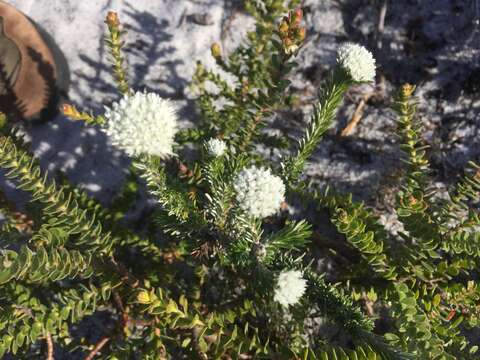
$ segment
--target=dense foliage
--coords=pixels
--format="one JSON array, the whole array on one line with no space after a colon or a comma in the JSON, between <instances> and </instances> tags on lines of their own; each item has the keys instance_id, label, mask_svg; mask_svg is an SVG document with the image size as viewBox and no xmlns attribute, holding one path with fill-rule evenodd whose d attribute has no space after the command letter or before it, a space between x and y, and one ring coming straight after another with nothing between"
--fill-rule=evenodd
<instances>
[{"instance_id":1,"label":"dense foliage","mask_svg":"<svg viewBox=\"0 0 480 360\"><path fill-rule=\"evenodd\" d=\"M394 205L401 229L394 233L382 226L375 211L332 189L318 189L303 178L303 168L333 120L348 88L374 79L374 59L365 48L349 43L340 48L337 65L321 87L313 113L298 144L266 130L271 115L292 103L288 78L296 65L295 58L306 36L298 0L245 0L245 7L256 20L256 26L243 44L227 56L217 43L212 46L212 55L229 80L198 63L192 86L198 94L199 117L195 128L178 129L172 104L156 95L133 92L124 68L122 30L118 17L112 11L107 15L108 41L120 98L102 115L95 116L66 104L62 112L71 118L102 128L116 145L132 156L132 168L123 190L107 209L63 178L56 180L42 171L17 132L18 125L0 120L0 166L18 188L31 193L31 204L20 214L4 195L0 199L2 222L0 244L0 357L10 352L15 358L52 357L57 346L72 352L84 351L88 359L197 359L476 359L478 355L475 335L479 329L480 293L476 280L480 249L479 214L480 168L474 163L446 197L429 187L431 171L415 116L416 104L413 85L404 85L393 100L403 149L404 177ZM106 311L114 325L93 345L72 334L73 324ZM341 240L319 237L317 225L290 215L292 203L327 213ZM123 218L145 186L158 205L137 223L129 223ZM320 244L329 260L342 263L331 284L318 269L314 248ZM258 149L278 149L283 155L281 161L273 162ZM182 156L193 149L195 156Z\"/></svg>"}]
</instances>

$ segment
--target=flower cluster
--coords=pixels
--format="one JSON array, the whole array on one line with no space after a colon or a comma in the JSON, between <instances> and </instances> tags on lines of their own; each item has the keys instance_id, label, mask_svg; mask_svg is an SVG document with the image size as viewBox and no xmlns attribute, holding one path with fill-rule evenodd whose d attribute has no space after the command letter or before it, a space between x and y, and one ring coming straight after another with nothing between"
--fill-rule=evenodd
<instances>
[{"instance_id":1,"label":"flower cluster","mask_svg":"<svg viewBox=\"0 0 480 360\"><path fill-rule=\"evenodd\" d=\"M227 146L225 142L219 139L213 138L208 140L205 144L206 149L209 155L216 157L222 156L225 152L227 148Z\"/></svg>"},{"instance_id":2,"label":"flower cluster","mask_svg":"<svg viewBox=\"0 0 480 360\"><path fill-rule=\"evenodd\" d=\"M374 82L376 65L375 64L375 60L371 52L368 51L365 47L351 43L344 43L337 51L337 62L348 74L355 82Z\"/></svg>"},{"instance_id":3,"label":"flower cluster","mask_svg":"<svg viewBox=\"0 0 480 360\"><path fill-rule=\"evenodd\" d=\"M136 156L143 154L154 155L161 157L167 157L173 153L172 148L174 141L174 137L177 131L177 122L176 113L174 108L170 101L162 98L156 94L137 92L132 95L126 95L118 102L113 103L112 108L106 108L105 118L106 122L103 130L110 138L113 144L123 150L129 155Z\"/></svg>"},{"instance_id":4,"label":"flower cluster","mask_svg":"<svg viewBox=\"0 0 480 360\"><path fill-rule=\"evenodd\" d=\"M236 198L241 208L248 214L256 218L263 218L272 215L278 211L282 202L284 201L285 186L282 181L278 176L273 175L269 169L258 168L254 166L244 169L238 174L234 182L234 186L236 193Z\"/></svg>"},{"instance_id":5,"label":"flower cluster","mask_svg":"<svg viewBox=\"0 0 480 360\"><path fill-rule=\"evenodd\" d=\"M283 271L279 274L274 294L274 300L280 303L283 307L287 307L291 305L296 304L304 294L306 290L307 285L307 281L303 277L302 271L296 270L286 270L288 271Z\"/></svg>"},{"instance_id":6,"label":"flower cluster","mask_svg":"<svg viewBox=\"0 0 480 360\"><path fill-rule=\"evenodd\" d=\"M278 28L278 33L281 39L285 53L288 54L294 54L299 48L302 44L305 38L306 34L306 29L300 26L301 22L303 18L303 12L300 7L293 11L289 12L288 16L284 17Z\"/></svg>"}]
</instances>

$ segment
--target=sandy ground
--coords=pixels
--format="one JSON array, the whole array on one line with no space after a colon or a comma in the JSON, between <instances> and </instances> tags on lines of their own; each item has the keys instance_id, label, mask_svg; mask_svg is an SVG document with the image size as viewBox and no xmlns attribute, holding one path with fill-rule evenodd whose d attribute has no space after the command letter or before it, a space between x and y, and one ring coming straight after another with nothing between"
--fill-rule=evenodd
<instances>
[{"instance_id":1,"label":"sandy ground","mask_svg":"<svg viewBox=\"0 0 480 360\"><path fill-rule=\"evenodd\" d=\"M273 119L273 124L293 136L298 135L311 110L310 105L324 76L333 63L337 45L347 40L361 43L369 47L378 59L380 91L368 101L361 122L349 136L340 136L341 130L346 126L361 97L373 89L368 87L355 88L349 93L336 122L308 165L306 173L321 185L333 184L342 190L352 191L356 197L378 205L387 202L399 169L399 151L393 116L389 108L392 91L405 81L417 84L420 98L420 118L425 129L425 139L431 147L434 170L440 184L447 183L456 177L468 160L478 160L480 155L479 94L480 73L479 60L480 38L477 2L466 0L423 0L388 1L384 22L379 20L383 1L363 0L306 0L304 4L308 37L298 59L301 67L294 79L293 89L302 95L305 104ZM135 89L155 91L176 101L184 122L194 124L196 115L188 85L197 60L214 67L208 51L212 42L220 41L227 50L236 45L251 26L251 21L242 10L241 1L203 0L85 0L81 1L45 0L13 0L9 2L25 12L50 34L64 53L70 72L69 100L82 109L91 109L96 113L117 98L102 38L105 32L104 17L107 10L117 10L127 29L127 52L131 83ZM46 169L64 171L70 179L84 187L106 204L122 183L127 160L125 156L110 147L104 136L95 129L59 117L42 124L31 125L27 130L32 142L32 147ZM15 186L7 182L4 186L11 195Z\"/></svg>"},{"instance_id":2,"label":"sandy ground","mask_svg":"<svg viewBox=\"0 0 480 360\"><path fill-rule=\"evenodd\" d=\"M318 148L307 167L307 174L321 186L332 185L341 190L352 191L357 199L362 199L379 209L389 209L401 168L398 140L393 115L389 109L392 92L406 81L417 84L419 99L419 117L425 129L424 138L431 147L430 154L438 187L443 187L456 179L469 159L480 161L480 34L477 0L388 0L384 22L380 21L382 0L305 0L304 5L308 38L297 60L302 66L294 77L292 90L302 95L302 105L271 119L272 125L292 136L298 136L311 111L311 104L324 77L333 64L337 45L347 40L362 43L374 52L379 64L379 88L366 104L361 121L349 136L340 136L362 96L375 89L365 86L350 91L334 125ZM130 79L135 89L154 91L175 101L185 124L195 125L196 112L188 86L197 59L213 67L209 49L212 42L219 40L227 51L236 45L253 23L242 10L241 1L215 0L9 0L49 33L62 51L69 65L70 83L68 99L81 109L101 113L103 108L117 98L103 41L105 29L104 18L107 10L117 10L127 29L127 51ZM62 171L73 181L107 204L122 184L128 163L127 157L111 147L105 137L96 129L59 116L44 123L27 126L26 130L33 150L40 159L43 167L51 172ZM16 203L22 204L28 199L27 195L16 190L13 183L0 179L0 185ZM88 335L95 338L109 320L92 317L93 324L78 328L97 329Z\"/></svg>"},{"instance_id":3,"label":"sandy ground","mask_svg":"<svg viewBox=\"0 0 480 360\"><path fill-rule=\"evenodd\" d=\"M135 89L153 91L175 100L184 122L194 120L194 110L188 99L188 87L197 59L213 67L209 49L212 42L221 40L222 25L229 8L222 0L197 2L171 0L167 1L93 1L54 1L20 0L10 2L29 16L51 36L63 53L68 63L70 78L69 100L81 109L90 110L97 114L103 112L103 105L107 105L118 98L114 85L103 39L106 30L104 19L108 9L117 11L128 32L126 39L128 44L127 55L131 82ZM103 202L108 202L122 183L124 170L128 162L125 156L109 146L105 137L97 129L73 122L59 116L45 123L32 125L27 128L35 154L40 157L43 166L51 172L62 170L72 180L85 188ZM13 192L14 185L6 182L7 191L21 202L25 197Z\"/></svg>"}]
</instances>

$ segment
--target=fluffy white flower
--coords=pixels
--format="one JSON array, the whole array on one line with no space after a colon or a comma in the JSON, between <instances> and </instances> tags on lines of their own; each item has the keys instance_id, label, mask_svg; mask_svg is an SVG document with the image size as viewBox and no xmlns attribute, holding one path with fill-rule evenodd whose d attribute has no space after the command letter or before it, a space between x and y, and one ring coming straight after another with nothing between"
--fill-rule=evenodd
<instances>
[{"instance_id":1,"label":"fluffy white flower","mask_svg":"<svg viewBox=\"0 0 480 360\"><path fill-rule=\"evenodd\" d=\"M206 147L207 151L211 156L218 157L224 154L227 148L226 143L220 139L212 138L213 139L209 139L206 143Z\"/></svg>"},{"instance_id":2,"label":"fluffy white flower","mask_svg":"<svg viewBox=\"0 0 480 360\"><path fill-rule=\"evenodd\" d=\"M106 122L104 129L105 133L109 136L113 144L123 150L130 155L138 155L143 154L156 155L161 157L165 157L172 154L172 147L174 143L174 137L177 130L177 121L175 109L169 100L164 99L153 93L137 92L130 96L126 95L118 102L113 103L112 108L106 108L105 116Z\"/></svg>"},{"instance_id":3,"label":"fluffy white flower","mask_svg":"<svg viewBox=\"0 0 480 360\"><path fill-rule=\"evenodd\" d=\"M361 82L370 82L374 80L375 76L375 60L371 52L368 51L365 47L351 43L344 43L337 51L337 62L351 77L354 81Z\"/></svg>"},{"instance_id":4,"label":"fluffy white flower","mask_svg":"<svg viewBox=\"0 0 480 360\"><path fill-rule=\"evenodd\" d=\"M304 294L306 290L307 285L307 281L303 277L302 271L296 270L289 270L287 271L283 271L279 274L274 294L274 300L280 303L282 306L287 307L296 303L297 303Z\"/></svg>"},{"instance_id":5,"label":"fluffy white flower","mask_svg":"<svg viewBox=\"0 0 480 360\"><path fill-rule=\"evenodd\" d=\"M234 186L237 200L240 206L245 212L254 217L263 218L272 215L277 212L281 204L284 200L285 186L282 181L278 176L273 175L269 169L264 169L253 166L244 169L238 174L234 182Z\"/></svg>"}]
</instances>

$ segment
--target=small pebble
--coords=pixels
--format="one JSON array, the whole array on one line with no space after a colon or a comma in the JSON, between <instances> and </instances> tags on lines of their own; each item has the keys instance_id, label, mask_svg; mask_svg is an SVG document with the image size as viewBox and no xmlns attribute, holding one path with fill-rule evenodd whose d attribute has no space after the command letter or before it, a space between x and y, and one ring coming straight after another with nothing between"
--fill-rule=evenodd
<instances>
[{"instance_id":1,"label":"small pebble","mask_svg":"<svg viewBox=\"0 0 480 360\"><path fill-rule=\"evenodd\" d=\"M191 20L195 23L199 25L206 26L215 24L214 23L213 17L211 14L207 13L199 14L200 13L195 13L190 16Z\"/></svg>"}]
</instances>

